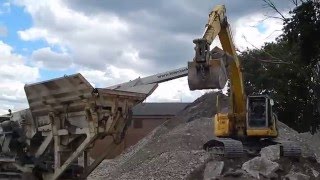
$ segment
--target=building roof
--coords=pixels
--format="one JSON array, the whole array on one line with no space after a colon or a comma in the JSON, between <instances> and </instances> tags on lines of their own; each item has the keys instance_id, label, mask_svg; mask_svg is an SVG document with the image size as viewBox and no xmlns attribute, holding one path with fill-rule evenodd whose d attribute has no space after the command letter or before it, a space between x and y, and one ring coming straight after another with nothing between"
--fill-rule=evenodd
<instances>
[{"instance_id":1,"label":"building roof","mask_svg":"<svg viewBox=\"0 0 320 180\"><path fill-rule=\"evenodd\" d=\"M147 116L164 115L175 115L186 107L186 106L191 103L179 103L173 102L175 103L143 103L136 105L133 109L133 115Z\"/></svg>"}]
</instances>

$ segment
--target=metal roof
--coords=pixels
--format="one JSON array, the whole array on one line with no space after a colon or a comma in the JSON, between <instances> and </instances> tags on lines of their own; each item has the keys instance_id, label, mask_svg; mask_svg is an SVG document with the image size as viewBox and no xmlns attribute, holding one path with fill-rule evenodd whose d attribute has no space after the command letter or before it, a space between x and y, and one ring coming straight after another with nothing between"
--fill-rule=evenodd
<instances>
[{"instance_id":1,"label":"metal roof","mask_svg":"<svg viewBox=\"0 0 320 180\"><path fill-rule=\"evenodd\" d=\"M177 102L179 103L173 102L175 103L141 103L133 107L133 115L148 116L167 115L175 115L179 112L183 110L189 103L183 103Z\"/></svg>"}]
</instances>

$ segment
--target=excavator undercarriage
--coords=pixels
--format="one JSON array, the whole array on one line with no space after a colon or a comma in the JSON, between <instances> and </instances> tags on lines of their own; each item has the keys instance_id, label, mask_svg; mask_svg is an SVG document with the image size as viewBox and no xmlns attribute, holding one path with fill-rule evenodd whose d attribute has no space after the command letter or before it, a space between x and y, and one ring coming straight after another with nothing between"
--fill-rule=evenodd
<instances>
[{"instance_id":1,"label":"excavator undercarriage","mask_svg":"<svg viewBox=\"0 0 320 180\"><path fill-rule=\"evenodd\" d=\"M216 155L220 155L227 158L240 158L246 156L254 156L259 155L261 149L268 146L273 145L279 145L280 151L279 149L280 154L278 155L282 157L297 158L301 157L301 150L300 146L296 143L291 141L278 141L275 139L264 139L238 140L231 138L215 138L210 140L203 145L203 149L211 153Z\"/></svg>"}]
</instances>

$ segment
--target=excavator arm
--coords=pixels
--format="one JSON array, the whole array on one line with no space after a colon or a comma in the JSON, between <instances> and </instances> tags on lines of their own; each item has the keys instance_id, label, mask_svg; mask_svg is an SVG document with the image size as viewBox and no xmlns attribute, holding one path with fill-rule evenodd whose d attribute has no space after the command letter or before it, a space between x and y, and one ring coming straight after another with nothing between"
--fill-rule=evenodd
<instances>
[{"instance_id":1,"label":"excavator arm","mask_svg":"<svg viewBox=\"0 0 320 180\"><path fill-rule=\"evenodd\" d=\"M195 56L192 63L190 61L188 65L189 69L188 80L190 90L201 89L212 89L216 88L221 89L225 86L227 79L230 79L232 104L233 113L245 113L245 95L240 65L233 42L229 25L227 21L225 5L219 5L214 7L214 8L209 15L208 23L206 24L204 33L202 38L194 40L195 45ZM214 58L213 53L210 49L210 45L217 36L219 37L223 50L227 54L233 58L232 60L226 60L222 58Z\"/></svg>"}]
</instances>

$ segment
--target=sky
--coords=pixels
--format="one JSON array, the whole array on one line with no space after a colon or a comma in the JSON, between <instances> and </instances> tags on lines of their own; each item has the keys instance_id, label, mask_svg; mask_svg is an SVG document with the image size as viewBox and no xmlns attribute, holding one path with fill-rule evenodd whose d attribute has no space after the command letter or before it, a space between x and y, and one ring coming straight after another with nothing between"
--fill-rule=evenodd
<instances>
[{"instance_id":1,"label":"sky","mask_svg":"<svg viewBox=\"0 0 320 180\"><path fill-rule=\"evenodd\" d=\"M172 1L160 0L155 1L145 0L89 0L0 0L0 114L5 113L8 109L17 110L23 109L28 107L24 89L25 84L46 80L76 73L81 73L94 87L107 87L137 78L151 75L178 68L187 66L187 62L192 60L194 53L192 40L201 37L210 11L216 5L225 3L227 14L236 48L240 51L260 47L266 42L274 41L277 36L281 34L282 24L280 19L266 17L277 16L273 10L265 7L265 3L261 0L176 0ZM156 91L147 98L146 102L190 102L202 95L206 91L189 91L186 77L168 82L161 83ZM286 15L293 6L290 0L274 1L278 9ZM215 41L213 45L219 45L219 41Z\"/></svg>"}]
</instances>

